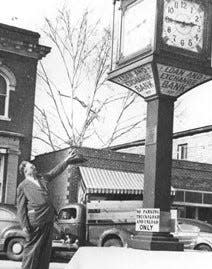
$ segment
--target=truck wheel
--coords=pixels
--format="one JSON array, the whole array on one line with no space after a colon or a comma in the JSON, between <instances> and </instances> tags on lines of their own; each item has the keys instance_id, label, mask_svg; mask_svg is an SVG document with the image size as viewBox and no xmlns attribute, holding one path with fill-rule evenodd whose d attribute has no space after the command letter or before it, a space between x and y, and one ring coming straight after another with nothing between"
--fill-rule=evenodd
<instances>
[{"instance_id":1,"label":"truck wheel","mask_svg":"<svg viewBox=\"0 0 212 269\"><path fill-rule=\"evenodd\" d=\"M24 238L14 238L10 239L7 245L6 252L6 256L7 254L8 259L16 261L20 261L21 260L23 256L24 244L25 241Z\"/></svg>"},{"instance_id":2,"label":"truck wheel","mask_svg":"<svg viewBox=\"0 0 212 269\"><path fill-rule=\"evenodd\" d=\"M206 251L212 251L211 247L209 245L205 244L201 244L197 246L196 245L195 250Z\"/></svg>"},{"instance_id":3,"label":"truck wheel","mask_svg":"<svg viewBox=\"0 0 212 269\"><path fill-rule=\"evenodd\" d=\"M104 244L103 243L103 247L109 247L113 246L118 247L123 247L123 245L120 239L113 238L111 239L106 240Z\"/></svg>"}]
</instances>

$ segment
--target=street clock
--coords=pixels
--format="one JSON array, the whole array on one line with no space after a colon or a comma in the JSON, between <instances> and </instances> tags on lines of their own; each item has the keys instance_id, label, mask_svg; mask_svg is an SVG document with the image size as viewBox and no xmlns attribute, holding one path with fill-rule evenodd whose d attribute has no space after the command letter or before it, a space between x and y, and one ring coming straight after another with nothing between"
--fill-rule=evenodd
<instances>
[{"instance_id":1,"label":"street clock","mask_svg":"<svg viewBox=\"0 0 212 269\"><path fill-rule=\"evenodd\" d=\"M170 96L177 98L189 90L212 79L211 58L212 4L212 0L120 0L118 9L119 15L113 16L119 19L120 26L117 28L117 23L114 19L112 53L117 55L112 55L111 70L108 79L133 91L145 98L160 94Z\"/></svg>"},{"instance_id":2,"label":"street clock","mask_svg":"<svg viewBox=\"0 0 212 269\"><path fill-rule=\"evenodd\" d=\"M111 69L107 79L136 93L147 101L147 112L146 127L143 202L143 208L155 213L160 208L158 232L141 231L128 241L128 247L142 249L178 251L183 251L183 245L171 235L171 201L170 197L172 166L172 149L173 127L174 103L178 97L192 89L212 79L211 54L212 0L113 0L114 5L111 59ZM116 16L119 11L121 16ZM117 18L120 24L118 28Z\"/></svg>"},{"instance_id":3,"label":"street clock","mask_svg":"<svg viewBox=\"0 0 212 269\"><path fill-rule=\"evenodd\" d=\"M178 97L192 89L212 79L211 54L212 0L117 0L113 0L114 6L113 20L111 69L108 76L108 80L129 89L145 99L147 103L146 133L143 199L143 209L160 209L159 224L159 232L140 232L128 241L128 247L156 250L183 251L183 245L171 235L171 216L170 212L171 204L170 194L172 167L172 147L174 103ZM118 27L117 19L120 23L120 27ZM116 16L119 11L121 16Z\"/></svg>"}]
</instances>

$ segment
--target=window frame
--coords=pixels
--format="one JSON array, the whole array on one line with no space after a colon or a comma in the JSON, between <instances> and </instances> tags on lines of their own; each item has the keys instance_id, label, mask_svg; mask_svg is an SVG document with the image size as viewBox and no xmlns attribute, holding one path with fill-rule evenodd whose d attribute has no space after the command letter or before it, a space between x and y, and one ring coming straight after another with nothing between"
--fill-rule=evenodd
<instances>
[{"instance_id":1,"label":"window frame","mask_svg":"<svg viewBox=\"0 0 212 269\"><path fill-rule=\"evenodd\" d=\"M5 99L5 103L4 114L0 114L0 119L5 119L10 120L9 115L9 106L10 92L8 80L5 76L0 73L0 76L5 80L6 84L6 90Z\"/></svg>"},{"instance_id":2,"label":"window frame","mask_svg":"<svg viewBox=\"0 0 212 269\"><path fill-rule=\"evenodd\" d=\"M69 208L63 208L59 211L58 218L58 222L61 223L76 223L77 219L77 208L73 207ZM76 211L75 212L75 217L73 218L62 218L62 213L64 212L68 212L72 210ZM71 212L70 214L72 215Z\"/></svg>"},{"instance_id":3,"label":"window frame","mask_svg":"<svg viewBox=\"0 0 212 269\"><path fill-rule=\"evenodd\" d=\"M6 166L6 156L7 150L2 148L0 148L0 203L3 203L4 201L4 196L5 182Z\"/></svg>"},{"instance_id":4,"label":"window frame","mask_svg":"<svg viewBox=\"0 0 212 269\"><path fill-rule=\"evenodd\" d=\"M6 91L5 104L5 111L4 115L0 115L0 120L11 121L11 118L9 117L10 99L11 95L11 91L15 91L16 84L16 80L15 76L10 69L6 66L2 65L1 61L0 64L0 76L1 76L5 79L7 87Z\"/></svg>"},{"instance_id":5,"label":"window frame","mask_svg":"<svg viewBox=\"0 0 212 269\"><path fill-rule=\"evenodd\" d=\"M178 144L177 147L177 159L180 160L187 160L188 158L188 143L181 143L183 144Z\"/></svg>"}]
</instances>

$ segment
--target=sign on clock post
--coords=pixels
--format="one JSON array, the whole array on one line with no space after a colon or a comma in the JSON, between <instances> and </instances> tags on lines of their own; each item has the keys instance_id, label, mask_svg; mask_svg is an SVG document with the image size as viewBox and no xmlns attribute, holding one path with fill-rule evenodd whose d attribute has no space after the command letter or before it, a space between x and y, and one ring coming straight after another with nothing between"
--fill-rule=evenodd
<instances>
[{"instance_id":1,"label":"sign on clock post","mask_svg":"<svg viewBox=\"0 0 212 269\"><path fill-rule=\"evenodd\" d=\"M146 100L147 106L146 141L144 174L143 211L139 211L137 227L141 231L127 244L131 247L143 249L162 250L183 250L183 245L171 235L171 218L170 213L171 197L172 144L174 103L178 97L198 86L212 79L211 56L211 42L212 8L211 0L122 0L113 2L120 12L120 28L114 20L113 39L113 46L118 45L118 49L113 47L112 52L117 51L116 56L112 55L111 70L108 77L109 80L134 92ZM158 221L148 223L144 221L144 212L160 212ZM118 18L118 14L114 14L114 18Z\"/></svg>"}]
</instances>

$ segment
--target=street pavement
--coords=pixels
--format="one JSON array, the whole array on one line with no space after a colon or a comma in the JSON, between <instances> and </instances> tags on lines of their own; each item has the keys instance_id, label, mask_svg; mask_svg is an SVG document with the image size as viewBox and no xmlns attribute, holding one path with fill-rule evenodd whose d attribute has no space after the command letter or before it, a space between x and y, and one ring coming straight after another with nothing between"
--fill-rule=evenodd
<instances>
[{"instance_id":1,"label":"street pavement","mask_svg":"<svg viewBox=\"0 0 212 269\"><path fill-rule=\"evenodd\" d=\"M71 267L73 269L137 269L143 268L154 269L156 268L161 269L186 269L184 268L200 269L202 268L207 269L211 268L211 252L195 251L174 252L162 251L149 251L139 250L124 248L119 248L111 247L109 248L85 247L78 250L78 251L74 256L69 265L68 264L71 259L58 259L58 258L51 262L50 269L67 269ZM16 262L10 261L5 258L0 259L0 269L21 269L21 262Z\"/></svg>"},{"instance_id":2,"label":"street pavement","mask_svg":"<svg viewBox=\"0 0 212 269\"><path fill-rule=\"evenodd\" d=\"M21 264L20 262L16 262L4 260L1 260L0 263L0 269L21 269ZM50 269L64 269L67 263L60 263L52 262L50 265Z\"/></svg>"}]
</instances>

